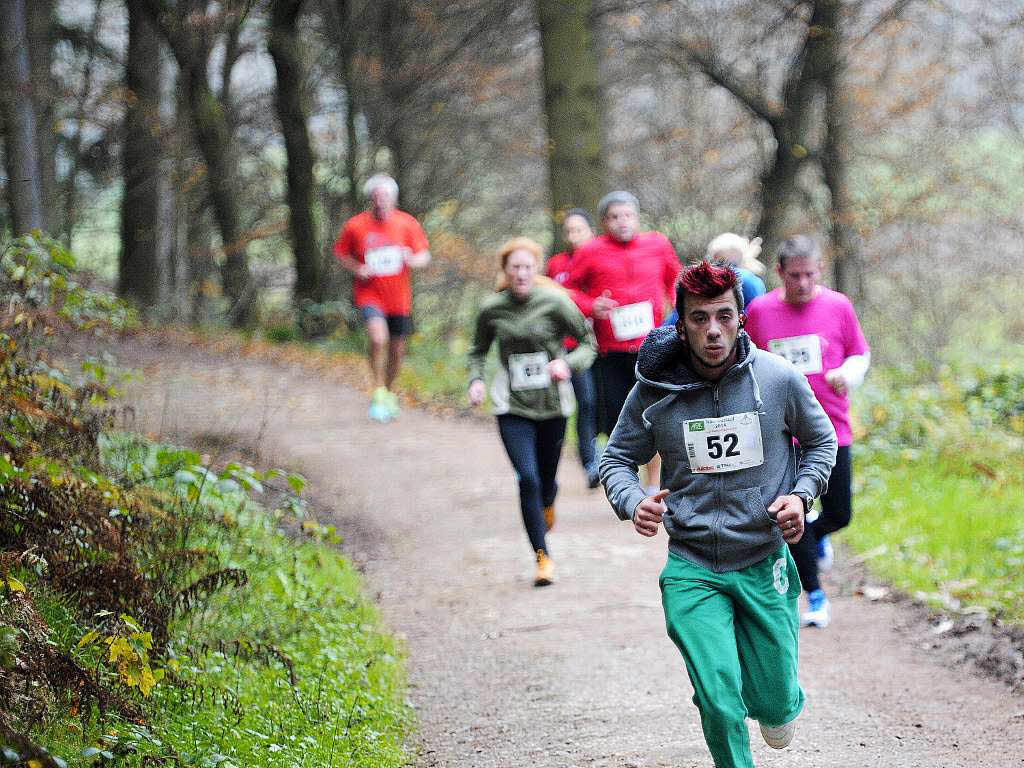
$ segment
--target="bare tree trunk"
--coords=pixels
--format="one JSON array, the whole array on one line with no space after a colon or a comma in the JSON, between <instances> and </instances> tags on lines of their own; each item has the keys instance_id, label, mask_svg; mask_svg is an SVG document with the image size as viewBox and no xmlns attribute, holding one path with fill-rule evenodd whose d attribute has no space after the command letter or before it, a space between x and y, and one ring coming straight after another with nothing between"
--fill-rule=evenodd
<instances>
[{"instance_id":1,"label":"bare tree trunk","mask_svg":"<svg viewBox=\"0 0 1024 768\"><path fill-rule=\"evenodd\" d=\"M851 113L844 88L845 63L842 52L843 34L841 0L824 0L822 4L822 24L829 33L822 47L828 62L822 77L822 85L825 92L825 140L823 149L822 168L825 182L831 193L830 217L833 258L833 279L836 290L845 293L857 304L865 298L864 274L859 251L859 240L854 224L854 211L848 183L849 155L850 140L848 130Z\"/></svg>"},{"instance_id":2,"label":"bare tree trunk","mask_svg":"<svg viewBox=\"0 0 1024 768\"><path fill-rule=\"evenodd\" d=\"M258 322L258 301L257 290L248 263L247 243L241 222L239 186L236 179L232 137L225 109L210 87L206 72L210 51L204 31L191 24L190 15L201 14L200 7L177 9L177 19L161 0L142 0L171 49L180 67L187 76L184 82L197 146L206 164L206 176L215 219L219 228L225 257L221 272L224 291L231 302L228 314L230 322L237 327L252 327Z\"/></svg>"},{"instance_id":3,"label":"bare tree trunk","mask_svg":"<svg viewBox=\"0 0 1024 768\"><path fill-rule=\"evenodd\" d=\"M567 210L578 205L593 212L604 190L605 176L598 76L591 23L592 3L588 0L536 0L536 9L541 39L545 109L547 117L549 180L552 207L554 242L561 244L561 222Z\"/></svg>"},{"instance_id":4,"label":"bare tree trunk","mask_svg":"<svg viewBox=\"0 0 1024 768\"><path fill-rule=\"evenodd\" d=\"M36 112L36 131L37 163L43 211L44 229L55 234L61 225L61 219L56 176L56 110L57 88L51 73L54 36L54 0L34 0L26 5L28 38L31 42L29 53L30 76Z\"/></svg>"},{"instance_id":5,"label":"bare tree trunk","mask_svg":"<svg viewBox=\"0 0 1024 768\"><path fill-rule=\"evenodd\" d=\"M232 301L229 313L230 322L239 327L253 327L258 319L256 287L248 266L247 245L241 224L240 203L235 175L231 138L223 108L207 84L204 67L198 65L190 70L189 103L198 146L207 166L207 176L214 215L221 233L225 259L221 272L225 293Z\"/></svg>"},{"instance_id":6,"label":"bare tree trunk","mask_svg":"<svg viewBox=\"0 0 1024 768\"><path fill-rule=\"evenodd\" d=\"M352 19L357 12L351 0L321 0L320 9L328 37L337 54L336 64L339 78L345 94L345 125L346 137L345 172L348 188L344 197L348 215L354 214L360 208L359 185L359 139L356 126L359 100L356 95L355 62L358 51L358 35ZM332 220L339 213L332 210L328 218Z\"/></svg>"},{"instance_id":7,"label":"bare tree trunk","mask_svg":"<svg viewBox=\"0 0 1024 768\"><path fill-rule=\"evenodd\" d=\"M289 225L294 253L295 274L294 299L297 305L303 300L318 301L322 293L322 262L314 215L315 193L313 170L315 159L308 131L307 91L301 59L301 47L297 24L304 0L273 0L268 45L276 69L277 81L275 101L287 152L287 197L290 213Z\"/></svg>"},{"instance_id":8,"label":"bare tree trunk","mask_svg":"<svg viewBox=\"0 0 1024 768\"><path fill-rule=\"evenodd\" d=\"M776 144L773 158L767 161L761 175L761 215L754 230L763 238L766 251L771 252L787 234L787 216L797 189L798 175L806 161L818 162L831 192L831 237L836 255L836 284L845 292L857 297L862 292L856 283L863 280L858 267L850 199L846 178L849 141L846 134L848 119L842 88L843 65L842 0L807 0L811 11L804 37L786 73L781 99L777 101L763 93L760 83L726 66L704 39L683 40L670 55L699 69L713 82L726 90L756 118L764 122L770 129ZM897 2L885 15L896 13L907 3ZM819 135L824 137L820 146L815 146Z\"/></svg>"},{"instance_id":9,"label":"bare tree trunk","mask_svg":"<svg viewBox=\"0 0 1024 768\"><path fill-rule=\"evenodd\" d=\"M0 28L5 29L0 39L0 70L5 84L0 93L3 108L11 207L12 231L18 235L44 226L37 146L36 116L30 74L26 17L26 0L0 0Z\"/></svg>"},{"instance_id":10,"label":"bare tree trunk","mask_svg":"<svg viewBox=\"0 0 1024 768\"><path fill-rule=\"evenodd\" d=\"M123 170L124 184L121 217L121 246L118 290L121 295L136 300L144 310L155 308L161 300L162 273L159 246L162 240L160 235L161 207L162 131L160 123L161 75L160 38L151 18L137 0L127 0L129 23L128 54L126 68L128 102L124 122Z\"/></svg>"},{"instance_id":11,"label":"bare tree trunk","mask_svg":"<svg viewBox=\"0 0 1024 768\"><path fill-rule=\"evenodd\" d=\"M77 191L78 174L84 151L84 124L88 116L88 105L92 82L92 72L96 56L97 38L103 3L103 0L95 0L92 22L87 43L88 53L83 73L81 91L78 96L75 112L75 133L72 141L71 158L71 165L64 183L63 197L64 201L63 210L64 214L63 229L66 246L70 249L78 214Z\"/></svg>"},{"instance_id":12,"label":"bare tree trunk","mask_svg":"<svg viewBox=\"0 0 1024 768\"><path fill-rule=\"evenodd\" d=\"M380 39L379 43L381 55L387 75L383 79L383 95L389 107L383 133L384 141L391 154L392 161L391 174L398 183L402 208L416 215L420 213L420 206L414 201L406 184L407 175L404 127L404 108L414 89L406 79L408 75L404 71L412 52L406 47L405 36L412 22L410 4L404 0L390 0L381 4L379 24Z\"/></svg>"},{"instance_id":13,"label":"bare tree trunk","mask_svg":"<svg viewBox=\"0 0 1024 768\"><path fill-rule=\"evenodd\" d=\"M359 140L356 128L356 101L351 89L346 86L346 136L347 142L346 165L346 174L348 181L348 207L353 213L359 209L360 205L359 179L358 164Z\"/></svg>"},{"instance_id":14,"label":"bare tree trunk","mask_svg":"<svg viewBox=\"0 0 1024 768\"><path fill-rule=\"evenodd\" d=\"M786 230L786 217L797 187L797 176L809 153L807 136L812 120L814 85L810 68L807 63L805 53L801 53L793 65L796 70L785 103L785 108L779 117L770 124L776 144L773 162L766 165L761 177L761 215L754 230L762 238L766 252L771 253L782 239L789 234Z\"/></svg>"},{"instance_id":15,"label":"bare tree trunk","mask_svg":"<svg viewBox=\"0 0 1024 768\"><path fill-rule=\"evenodd\" d=\"M769 252L787 235L785 217L796 189L797 174L811 153L812 130L819 122L818 103L824 79L832 66L833 43L826 6L828 2L814 2L804 43L791 64L783 96L784 107L778 118L770 122L777 144L774 164L768 168L762 178L762 214L757 230Z\"/></svg>"},{"instance_id":16,"label":"bare tree trunk","mask_svg":"<svg viewBox=\"0 0 1024 768\"><path fill-rule=\"evenodd\" d=\"M174 95L176 120L179 127L174 133L173 175L177 183L173 187L174 242L169 263L172 267L175 286L182 313L193 324L207 324L212 318L211 301L216 271L210 252L211 234L205 189L185 182L193 175L191 166L194 146L187 88L182 84L188 80L188 74L179 67Z\"/></svg>"},{"instance_id":17,"label":"bare tree trunk","mask_svg":"<svg viewBox=\"0 0 1024 768\"><path fill-rule=\"evenodd\" d=\"M351 32L346 32L345 36L348 43L341 52L342 78L345 90L346 126L346 173L348 180L348 202L350 211L354 214L360 206L358 162L359 154L359 140L356 128L357 101L355 93L354 70L354 61L356 53L355 38ZM350 24L350 15L347 0L337 0L339 15L343 23Z\"/></svg>"}]
</instances>

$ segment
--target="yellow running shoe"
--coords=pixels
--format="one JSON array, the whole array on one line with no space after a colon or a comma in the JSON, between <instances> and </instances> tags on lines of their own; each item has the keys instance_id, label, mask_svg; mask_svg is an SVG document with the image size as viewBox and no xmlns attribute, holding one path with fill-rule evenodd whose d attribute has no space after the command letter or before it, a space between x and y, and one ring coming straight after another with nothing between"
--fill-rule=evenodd
<instances>
[{"instance_id":1,"label":"yellow running shoe","mask_svg":"<svg viewBox=\"0 0 1024 768\"><path fill-rule=\"evenodd\" d=\"M545 507L543 511L546 526L546 530L549 531L554 527L556 516L554 503Z\"/></svg>"},{"instance_id":2,"label":"yellow running shoe","mask_svg":"<svg viewBox=\"0 0 1024 768\"><path fill-rule=\"evenodd\" d=\"M534 586L544 586L552 584L554 580L554 568L553 561L541 550L537 550L536 557L537 562Z\"/></svg>"}]
</instances>

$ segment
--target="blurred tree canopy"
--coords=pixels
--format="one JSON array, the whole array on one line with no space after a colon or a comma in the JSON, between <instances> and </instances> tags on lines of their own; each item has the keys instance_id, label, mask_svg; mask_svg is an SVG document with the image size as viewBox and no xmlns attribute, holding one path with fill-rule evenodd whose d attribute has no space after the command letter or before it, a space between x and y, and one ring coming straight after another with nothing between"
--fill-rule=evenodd
<instances>
[{"instance_id":1,"label":"blurred tree canopy","mask_svg":"<svg viewBox=\"0 0 1024 768\"><path fill-rule=\"evenodd\" d=\"M774 243L792 232L814 232L827 244L830 282L854 297L884 360L942 359L963 337L962 319L984 298L987 325L1019 342L1024 329L1012 321L1017 302L1005 282L1022 268L1021 170L1024 163L1024 11L1015 0L678 0L542 0L529 4L499 0L3 0L2 101L4 168L0 223L11 235L41 226L60 237L154 318L252 326L263 312L347 299L347 284L329 255L340 224L363 206L361 184L372 172L390 172L401 185L401 206L425 221L436 262L417 280L427 310L480 289L494 273L493 249L509 235L528 234L554 246L559 212L572 204L591 208L601 192L622 187L638 194L646 224L670 235L683 261L700 254L709 239L723 230L764 237L769 264Z\"/></svg>"}]
</instances>

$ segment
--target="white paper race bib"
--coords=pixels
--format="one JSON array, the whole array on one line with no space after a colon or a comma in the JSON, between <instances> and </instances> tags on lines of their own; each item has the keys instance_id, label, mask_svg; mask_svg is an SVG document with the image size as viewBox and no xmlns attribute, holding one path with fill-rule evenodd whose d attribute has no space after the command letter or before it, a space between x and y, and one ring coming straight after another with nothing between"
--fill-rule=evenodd
<instances>
[{"instance_id":1,"label":"white paper race bib","mask_svg":"<svg viewBox=\"0 0 1024 768\"><path fill-rule=\"evenodd\" d=\"M384 246L366 250L364 259L372 275L380 277L397 275L401 272L405 262L404 257L404 249L398 246Z\"/></svg>"},{"instance_id":2,"label":"white paper race bib","mask_svg":"<svg viewBox=\"0 0 1024 768\"><path fill-rule=\"evenodd\" d=\"M813 334L808 335L771 340L768 346L770 351L787 359L802 373L806 375L821 373L822 369L822 353L820 336Z\"/></svg>"},{"instance_id":3,"label":"white paper race bib","mask_svg":"<svg viewBox=\"0 0 1024 768\"><path fill-rule=\"evenodd\" d=\"M551 378L547 366L549 358L546 352L542 352L513 354L509 356L508 366L511 390L516 391L547 388L550 384Z\"/></svg>"},{"instance_id":4,"label":"white paper race bib","mask_svg":"<svg viewBox=\"0 0 1024 768\"><path fill-rule=\"evenodd\" d=\"M610 311L610 320L615 340L625 341L644 337L654 328L653 304L649 301L619 306Z\"/></svg>"},{"instance_id":5,"label":"white paper race bib","mask_svg":"<svg viewBox=\"0 0 1024 768\"><path fill-rule=\"evenodd\" d=\"M715 418L688 420L684 425L684 437L691 471L695 473L722 473L760 465L764 462L762 439L758 415L755 411Z\"/></svg>"}]
</instances>

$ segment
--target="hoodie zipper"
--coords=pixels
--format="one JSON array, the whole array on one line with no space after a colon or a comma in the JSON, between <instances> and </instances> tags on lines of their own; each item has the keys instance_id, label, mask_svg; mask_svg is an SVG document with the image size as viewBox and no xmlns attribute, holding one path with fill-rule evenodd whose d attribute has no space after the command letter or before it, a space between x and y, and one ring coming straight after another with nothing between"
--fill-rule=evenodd
<instances>
[{"instance_id":1,"label":"hoodie zipper","mask_svg":"<svg viewBox=\"0 0 1024 768\"><path fill-rule=\"evenodd\" d=\"M714 538L714 567L717 572L720 559L720 541L719 532L721 528L723 515L722 496L722 480L721 473L716 473L715 477L716 493L716 506L717 512L713 536ZM716 418L721 417L719 394L719 382L715 382L712 389L714 409L714 414Z\"/></svg>"}]
</instances>

